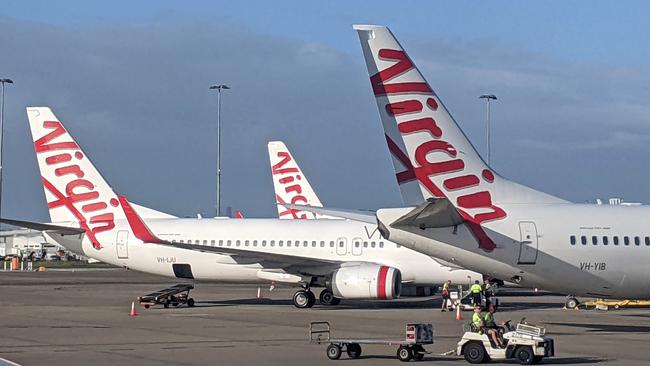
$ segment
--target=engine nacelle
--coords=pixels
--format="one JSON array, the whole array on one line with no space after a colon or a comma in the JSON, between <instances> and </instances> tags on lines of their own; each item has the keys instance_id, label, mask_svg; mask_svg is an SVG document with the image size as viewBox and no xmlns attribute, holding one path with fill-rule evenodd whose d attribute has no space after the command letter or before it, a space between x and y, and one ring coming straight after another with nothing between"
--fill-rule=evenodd
<instances>
[{"instance_id":1,"label":"engine nacelle","mask_svg":"<svg viewBox=\"0 0 650 366\"><path fill-rule=\"evenodd\" d=\"M391 267L373 264L357 264L339 268L333 273L331 283L331 289L335 297L347 299L377 299L384 300L398 298L401 292L401 273L398 269Z\"/></svg>"}]
</instances>

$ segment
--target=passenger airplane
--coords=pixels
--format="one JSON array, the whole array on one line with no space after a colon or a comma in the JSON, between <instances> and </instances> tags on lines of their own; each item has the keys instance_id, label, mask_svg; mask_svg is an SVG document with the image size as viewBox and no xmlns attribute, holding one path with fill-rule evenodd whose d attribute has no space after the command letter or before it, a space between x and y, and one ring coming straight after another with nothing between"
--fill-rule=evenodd
<instances>
[{"instance_id":1,"label":"passenger airplane","mask_svg":"<svg viewBox=\"0 0 650 366\"><path fill-rule=\"evenodd\" d=\"M353 28L358 32L381 119L397 169L403 170L400 179L401 190L424 196L417 207L378 210L376 216L383 236L412 249L482 273L527 287L537 287L569 294L602 298L650 298L650 227L646 220L650 219L649 206L629 207L605 205L575 204L512 182L495 173L481 158L412 61L387 27L370 25L358 25ZM576 301L571 295L567 300Z\"/></svg>"},{"instance_id":2,"label":"passenger airplane","mask_svg":"<svg viewBox=\"0 0 650 366\"><path fill-rule=\"evenodd\" d=\"M476 279L477 274L444 268L427 256L418 254L381 238L375 225L363 225L347 220L289 220L267 219L183 219L133 204L114 192L49 108L27 108L28 116L46 199L52 224L43 224L12 220L1 220L6 223L45 231L51 239L72 251L108 263L144 272L173 277L236 283L253 283L274 282L302 286L293 296L295 307L312 307L316 299L310 287L323 287L333 295L323 299L392 299L400 296L403 282L407 285L440 283L449 278L459 283ZM277 168L286 169L287 160Z\"/></svg>"}]
</instances>

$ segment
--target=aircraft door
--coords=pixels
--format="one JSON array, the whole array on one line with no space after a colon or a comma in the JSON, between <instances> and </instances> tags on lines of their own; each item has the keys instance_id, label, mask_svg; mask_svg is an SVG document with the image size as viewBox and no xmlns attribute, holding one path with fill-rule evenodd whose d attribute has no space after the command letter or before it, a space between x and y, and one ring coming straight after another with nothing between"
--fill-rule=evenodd
<instances>
[{"instance_id":1,"label":"aircraft door","mask_svg":"<svg viewBox=\"0 0 650 366\"><path fill-rule=\"evenodd\" d=\"M117 232L116 243L117 257L120 259L128 259L128 236L129 232L125 230L121 230Z\"/></svg>"},{"instance_id":2,"label":"aircraft door","mask_svg":"<svg viewBox=\"0 0 650 366\"><path fill-rule=\"evenodd\" d=\"M361 238L357 237L352 239L352 254L356 256L358 256L362 255L363 249L363 241Z\"/></svg>"},{"instance_id":3,"label":"aircraft door","mask_svg":"<svg viewBox=\"0 0 650 366\"><path fill-rule=\"evenodd\" d=\"M536 226L534 222L519 222L520 234L520 248L518 264L534 264L536 263L538 247L538 238Z\"/></svg>"},{"instance_id":4,"label":"aircraft door","mask_svg":"<svg viewBox=\"0 0 650 366\"><path fill-rule=\"evenodd\" d=\"M347 239L345 238L341 237L337 239L336 246L336 251L337 255L346 255L347 253Z\"/></svg>"}]
</instances>

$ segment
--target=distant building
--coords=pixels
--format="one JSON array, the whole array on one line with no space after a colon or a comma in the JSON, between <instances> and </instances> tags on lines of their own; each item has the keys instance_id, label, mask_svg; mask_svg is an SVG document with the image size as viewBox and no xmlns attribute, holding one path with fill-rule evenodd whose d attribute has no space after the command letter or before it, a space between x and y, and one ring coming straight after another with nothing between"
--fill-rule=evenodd
<instances>
[{"instance_id":1,"label":"distant building","mask_svg":"<svg viewBox=\"0 0 650 366\"><path fill-rule=\"evenodd\" d=\"M48 243L41 231L26 229L19 229L15 230L0 231L0 256L15 255L22 257L28 257L33 251L35 258L43 258L45 255L54 254L61 249L59 246Z\"/></svg>"}]
</instances>

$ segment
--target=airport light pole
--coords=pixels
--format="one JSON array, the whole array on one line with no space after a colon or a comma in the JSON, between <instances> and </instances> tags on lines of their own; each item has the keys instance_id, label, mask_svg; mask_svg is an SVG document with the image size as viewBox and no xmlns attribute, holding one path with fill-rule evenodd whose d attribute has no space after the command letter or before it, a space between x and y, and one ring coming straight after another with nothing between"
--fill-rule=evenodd
<instances>
[{"instance_id":1,"label":"airport light pole","mask_svg":"<svg viewBox=\"0 0 650 366\"><path fill-rule=\"evenodd\" d=\"M218 218L221 214L220 210L221 202L221 94L222 90L228 90L232 88L224 84L216 84L209 87L210 90L217 90L218 95L217 96L218 101L217 110L217 151L216 168L217 172L216 187L216 215Z\"/></svg>"},{"instance_id":2,"label":"airport light pole","mask_svg":"<svg viewBox=\"0 0 650 366\"><path fill-rule=\"evenodd\" d=\"M2 174L3 170L2 157L3 156L2 152L4 147L3 140L4 115L5 97L5 84L13 84L13 80L6 78L0 78L1 90L0 95L1 93L0 108L0 217L2 217Z\"/></svg>"},{"instance_id":3,"label":"airport light pole","mask_svg":"<svg viewBox=\"0 0 650 366\"><path fill-rule=\"evenodd\" d=\"M490 100L497 100L496 96L492 94L485 94L478 97L481 99L485 99L487 107L486 122L486 143L487 147L486 158L488 166L490 166L491 143L490 128Z\"/></svg>"}]
</instances>

